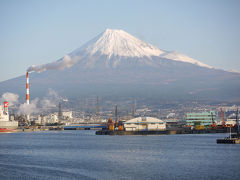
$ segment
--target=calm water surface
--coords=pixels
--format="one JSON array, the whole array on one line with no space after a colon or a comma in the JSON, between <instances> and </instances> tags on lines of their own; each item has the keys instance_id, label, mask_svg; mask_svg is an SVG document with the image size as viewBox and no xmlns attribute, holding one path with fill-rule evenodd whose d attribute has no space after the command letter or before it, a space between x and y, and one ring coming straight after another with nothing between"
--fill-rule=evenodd
<instances>
[{"instance_id":1,"label":"calm water surface","mask_svg":"<svg viewBox=\"0 0 240 180\"><path fill-rule=\"evenodd\" d=\"M94 131L55 131L53 132L42 132L22 133L0 134L0 179L224 179L240 179L240 145L216 144L216 139L221 138L226 136L226 134L183 135L144 136L96 136Z\"/></svg>"}]
</instances>

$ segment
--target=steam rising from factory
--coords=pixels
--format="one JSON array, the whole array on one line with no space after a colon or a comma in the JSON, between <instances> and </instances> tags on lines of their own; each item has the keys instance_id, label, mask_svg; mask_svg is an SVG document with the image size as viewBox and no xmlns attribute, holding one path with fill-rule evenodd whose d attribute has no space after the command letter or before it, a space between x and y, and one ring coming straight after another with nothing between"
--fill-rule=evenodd
<instances>
[{"instance_id":1,"label":"steam rising from factory","mask_svg":"<svg viewBox=\"0 0 240 180\"><path fill-rule=\"evenodd\" d=\"M49 89L48 92L47 96L43 98L40 102L40 105L43 109L56 107L59 102L60 101L64 98L60 97L56 91L52 89Z\"/></svg>"},{"instance_id":2,"label":"steam rising from factory","mask_svg":"<svg viewBox=\"0 0 240 180\"><path fill-rule=\"evenodd\" d=\"M41 100L38 98L33 99L28 105L26 101L25 103L20 105L19 107L18 114L26 114L26 115L34 113L38 113L45 109L49 108L53 108L58 106L57 105L62 99L58 94L57 92L52 89L49 89L48 92L48 94Z\"/></svg>"},{"instance_id":3,"label":"steam rising from factory","mask_svg":"<svg viewBox=\"0 0 240 180\"><path fill-rule=\"evenodd\" d=\"M61 60L56 61L52 63L49 63L35 66L35 65L30 66L27 70L27 72L32 72L34 71L38 73L48 70L62 70L66 68L69 68L70 67L76 63L80 60L80 57L76 56L73 58L72 59L69 55L65 55Z\"/></svg>"},{"instance_id":4,"label":"steam rising from factory","mask_svg":"<svg viewBox=\"0 0 240 180\"><path fill-rule=\"evenodd\" d=\"M39 101L39 100L38 98L34 98L36 99L32 100L30 104L25 103L20 105L19 107L18 114L23 114L27 115L27 119L29 120L29 116L30 114L39 112L39 108L38 110L37 105Z\"/></svg>"},{"instance_id":5,"label":"steam rising from factory","mask_svg":"<svg viewBox=\"0 0 240 180\"><path fill-rule=\"evenodd\" d=\"M58 106L56 105L60 102L59 101L63 100L62 97L59 96L57 92L52 89L49 89L47 95L41 100L38 98L33 99L28 105L27 102L27 101L19 106L17 112L17 114L23 114L27 115L35 113L39 113L39 112L43 111L48 108L53 108ZM18 94L10 93L11 92L7 92L3 94L2 95L0 99L0 104L2 104L7 101L8 102L8 106L19 105L19 99L18 101L19 96Z\"/></svg>"},{"instance_id":6,"label":"steam rising from factory","mask_svg":"<svg viewBox=\"0 0 240 180\"><path fill-rule=\"evenodd\" d=\"M11 106L17 104L18 102L19 95L13 93L7 92L5 93L4 93L0 99L0 103L1 105L4 101L8 101L9 106Z\"/></svg>"}]
</instances>

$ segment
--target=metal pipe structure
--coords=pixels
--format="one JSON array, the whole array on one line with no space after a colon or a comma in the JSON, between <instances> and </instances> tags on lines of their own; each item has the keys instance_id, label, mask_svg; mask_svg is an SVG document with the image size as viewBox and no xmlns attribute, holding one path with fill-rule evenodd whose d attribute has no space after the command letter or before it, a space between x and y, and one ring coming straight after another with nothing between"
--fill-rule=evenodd
<instances>
[{"instance_id":1,"label":"metal pipe structure","mask_svg":"<svg viewBox=\"0 0 240 180\"><path fill-rule=\"evenodd\" d=\"M29 105L30 104L29 99L29 74L27 71L26 78L27 78L26 81L26 104ZM30 116L31 115L27 114L27 120L30 120Z\"/></svg>"}]
</instances>

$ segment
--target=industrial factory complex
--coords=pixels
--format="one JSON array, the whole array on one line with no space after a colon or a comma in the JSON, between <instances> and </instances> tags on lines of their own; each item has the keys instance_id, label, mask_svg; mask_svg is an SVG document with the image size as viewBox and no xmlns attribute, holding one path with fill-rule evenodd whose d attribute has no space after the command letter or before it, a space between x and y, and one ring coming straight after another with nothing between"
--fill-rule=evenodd
<instances>
[{"instance_id":1,"label":"industrial factory complex","mask_svg":"<svg viewBox=\"0 0 240 180\"><path fill-rule=\"evenodd\" d=\"M96 134L109 134L109 132L122 132L140 132L151 132L151 134L158 134L187 133L193 132L197 133L202 132L227 132L229 128L236 129L238 120L237 106L221 106L217 105L211 106L203 105L193 106L185 106L181 104L174 108L168 107L159 108L152 106L147 106L144 104L136 104L136 100L131 104L119 102L119 106L115 105L112 111L109 108L104 106L100 108L98 96L93 101L95 100L95 106L91 109L88 107L84 109L73 109L79 105L70 106L65 103L69 100L61 99L57 103L53 109L44 109L38 112L32 113L27 112L23 114L16 113L16 107L9 113L7 100L0 107L0 132L23 131L30 129L34 131L41 130L81 130L98 129L102 130ZM29 75L27 71L26 78L26 106L30 106ZM90 100L86 101L89 107ZM108 104L114 104L110 101L107 101ZM125 107L131 107L127 111Z\"/></svg>"}]
</instances>

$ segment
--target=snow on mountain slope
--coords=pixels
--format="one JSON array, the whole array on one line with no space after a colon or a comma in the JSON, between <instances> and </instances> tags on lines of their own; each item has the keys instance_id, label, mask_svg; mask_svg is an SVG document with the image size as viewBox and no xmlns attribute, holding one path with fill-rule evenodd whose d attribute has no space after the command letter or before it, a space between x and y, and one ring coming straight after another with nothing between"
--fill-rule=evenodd
<instances>
[{"instance_id":1,"label":"snow on mountain slope","mask_svg":"<svg viewBox=\"0 0 240 180\"><path fill-rule=\"evenodd\" d=\"M160 57L172 60L185 62L195 64L199 66L205 67L208 68L214 68L210 66L201 62L191 58L183 54L179 53L175 51L172 52L167 52L163 54L160 55Z\"/></svg>"},{"instance_id":2,"label":"snow on mountain slope","mask_svg":"<svg viewBox=\"0 0 240 180\"><path fill-rule=\"evenodd\" d=\"M40 72L51 69L61 69L68 68L81 61L81 65L86 68L93 67L101 66L110 67L116 67L122 64L129 64L133 65L134 62L137 65L157 66L159 64L152 62L152 57L157 57L166 59L170 60L194 64L199 66L208 68L212 68L212 67L201 62L184 55L177 52L170 52L162 50L148 43L142 41L122 30L106 29L105 31L94 38L81 47L69 54L64 56L63 58L55 62L41 65L37 66L34 65L28 68L28 71L33 71ZM136 61L137 58L140 61Z\"/></svg>"},{"instance_id":3,"label":"snow on mountain slope","mask_svg":"<svg viewBox=\"0 0 240 180\"><path fill-rule=\"evenodd\" d=\"M73 54L83 50L87 53L91 55L98 53L105 55L109 58L111 58L111 56L115 56L136 57L145 57L158 56L164 53L164 51L157 48L150 44L144 42L138 39L122 30L117 30L105 29L107 30L89 42L79 49L73 52Z\"/></svg>"}]
</instances>

